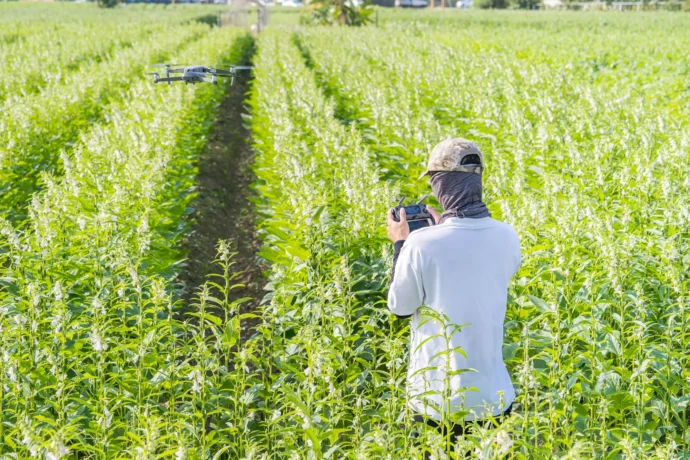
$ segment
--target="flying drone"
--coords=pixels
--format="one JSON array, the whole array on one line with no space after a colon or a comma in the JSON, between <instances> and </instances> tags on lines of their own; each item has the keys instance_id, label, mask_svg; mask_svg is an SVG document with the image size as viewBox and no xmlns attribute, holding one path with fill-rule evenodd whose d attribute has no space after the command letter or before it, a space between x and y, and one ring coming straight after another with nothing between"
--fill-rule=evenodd
<instances>
[{"instance_id":1,"label":"flying drone","mask_svg":"<svg viewBox=\"0 0 690 460\"><path fill-rule=\"evenodd\" d=\"M159 72L148 73L153 76L154 83L163 82L168 82L169 86L174 81L183 81L187 84L191 83L193 84L205 82L217 84L217 77L231 77L231 85L235 83L236 71L241 70L248 70L252 68L251 66L241 66L229 65L229 70L213 68L199 65L186 66L179 64L154 64L155 67L165 67L165 76L162 78ZM172 76L172 74L181 74L181 76Z\"/></svg>"}]
</instances>

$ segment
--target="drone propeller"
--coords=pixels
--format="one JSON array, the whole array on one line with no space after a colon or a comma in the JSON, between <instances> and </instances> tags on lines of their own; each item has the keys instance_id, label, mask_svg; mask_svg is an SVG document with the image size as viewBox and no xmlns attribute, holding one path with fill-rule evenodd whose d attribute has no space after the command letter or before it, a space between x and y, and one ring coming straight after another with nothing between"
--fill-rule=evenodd
<instances>
[{"instance_id":1,"label":"drone propeller","mask_svg":"<svg viewBox=\"0 0 690 460\"><path fill-rule=\"evenodd\" d=\"M222 63L215 66L218 68L222 68L224 69L229 67L232 68L244 70L254 68L254 66L235 65L230 63Z\"/></svg>"},{"instance_id":2,"label":"drone propeller","mask_svg":"<svg viewBox=\"0 0 690 460\"><path fill-rule=\"evenodd\" d=\"M235 77L235 72L228 74L216 74L217 76L222 77ZM238 69L241 70L249 70L247 69ZM235 70L237 70L236 68Z\"/></svg>"},{"instance_id":3,"label":"drone propeller","mask_svg":"<svg viewBox=\"0 0 690 460\"><path fill-rule=\"evenodd\" d=\"M152 64L149 66L158 67L168 67L181 66L185 66L185 64L165 64L159 63L157 64Z\"/></svg>"}]
</instances>

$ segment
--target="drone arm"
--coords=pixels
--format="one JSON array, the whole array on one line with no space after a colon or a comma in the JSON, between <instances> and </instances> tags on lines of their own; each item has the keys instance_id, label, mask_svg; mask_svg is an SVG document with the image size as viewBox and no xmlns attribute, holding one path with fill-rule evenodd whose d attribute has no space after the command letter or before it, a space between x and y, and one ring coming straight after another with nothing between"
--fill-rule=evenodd
<instances>
[{"instance_id":1,"label":"drone arm","mask_svg":"<svg viewBox=\"0 0 690 460\"><path fill-rule=\"evenodd\" d=\"M185 79L182 77L163 77L162 78L158 78L154 81L157 83L158 82L164 82L181 81Z\"/></svg>"},{"instance_id":2,"label":"drone arm","mask_svg":"<svg viewBox=\"0 0 690 460\"><path fill-rule=\"evenodd\" d=\"M209 68L210 73L217 74L215 75L222 76L232 76L234 73L234 71L227 71L227 70L211 68L210 70Z\"/></svg>"}]
</instances>

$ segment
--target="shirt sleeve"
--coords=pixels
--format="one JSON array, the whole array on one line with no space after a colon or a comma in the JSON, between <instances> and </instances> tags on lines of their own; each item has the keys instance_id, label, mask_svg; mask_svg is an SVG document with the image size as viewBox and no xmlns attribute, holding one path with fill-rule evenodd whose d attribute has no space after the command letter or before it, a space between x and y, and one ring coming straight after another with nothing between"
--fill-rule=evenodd
<instances>
[{"instance_id":1,"label":"shirt sleeve","mask_svg":"<svg viewBox=\"0 0 690 460\"><path fill-rule=\"evenodd\" d=\"M395 270L396 264L403 246L404 246L405 240L399 240L394 243L394 251L393 264L391 278L391 284L395 276Z\"/></svg>"},{"instance_id":2,"label":"shirt sleeve","mask_svg":"<svg viewBox=\"0 0 690 460\"><path fill-rule=\"evenodd\" d=\"M421 260L417 249L408 244L403 246L394 264L393 275L388 295L388 308L396 315L400 317L404 317L412 315L423 304L425 295L423 287L423 280L421 274Z\"/></svg>"}]
</instances>

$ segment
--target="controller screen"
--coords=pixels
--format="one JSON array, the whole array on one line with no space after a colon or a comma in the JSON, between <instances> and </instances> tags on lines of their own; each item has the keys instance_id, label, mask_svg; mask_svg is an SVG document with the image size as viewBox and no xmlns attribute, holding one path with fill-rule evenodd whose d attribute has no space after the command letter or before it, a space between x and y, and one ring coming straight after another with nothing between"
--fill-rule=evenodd
<instances>
[{"instance_id":1,"label":"controller screen","mask_svg":"<svg viewBox=\"0 0 690 460\"><path fill-rule=\"evenodd\" d=\"M421 228L428 227L429 225L428 221L425 219L421 220L408 221L408 223L410 231L413 231Z\"/></svg>"},{"instance_id":2,"label":"controller screen","mask_svg":"<svg viewBox=\"0 0 690 460\"><path fill-rule=\"evenodd\" d=\"M421 208L418 206L406 206L405 209L407 214L418 214L421 212Z\"/></svg>"}]
</instances>

